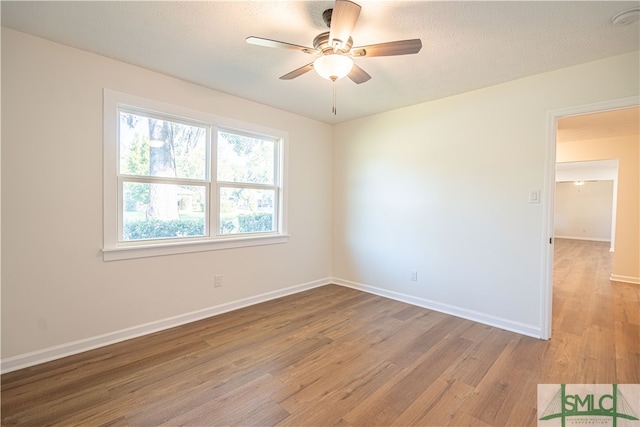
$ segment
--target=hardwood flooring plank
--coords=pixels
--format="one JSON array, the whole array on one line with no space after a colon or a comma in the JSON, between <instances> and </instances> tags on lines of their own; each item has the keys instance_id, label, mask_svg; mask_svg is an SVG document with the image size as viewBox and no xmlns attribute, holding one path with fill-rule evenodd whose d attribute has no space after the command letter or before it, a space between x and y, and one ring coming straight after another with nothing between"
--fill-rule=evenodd
<instances>
[{"instance_id":1,"label":"hardwood flooring plank","mask_svg":"<svg viewBox=\"0 0 640 427\"><path fill-rule=\"evenodd\" d=\"M500 329L487 325L479 323L472 322L471 326L459 336L475 343L481 342L489 336L493 334L497 331L501 331Z\"/></svg>"},{"instance_id":2,"label":"hardwood flooring plank","mask_svg":"<svg viewBox=\"0 0 640 427\"><path fill-rule=\"evenodd\" d=\"M442 426L449 425L456 414L464 404L473 391L473 387L458 381L439 377L397 418L393 422L392 426Z\"/></svg>"},{"instance_id":3,"label":"hardwood flooring plank","mask_svg":"<svg viewBox=\"0 0 640 427\"><path fill-rule=\"evenodd\" d=\"M401 347L397 347L393 354L389 360L399 366L406 366L414 361L435 345L442 341L453 329L462 325L470 327L472 323L453 316L444 316L438 313L438 315L430 316L434 319L434 323L422 323L426 326L424 332Z\"/></svg>"},{"instance_id":4,"label":"hardwood flooring plank","mask_svg":"<svg viewBox=\"0 0 640 427\"><path fill-rule=\"evenodd\" d=\"M640 384L640 369L637 368L640 366L640 326L634 324L617 321L615 325L615 336L614 340L616 348L615 350L616 382L621 383Z\"/></svg>"},{"instance_id":5,"label":"hardwood flooring plank","mask_svg":"<svg viewBox=\"0 0 640 427\"><path fill-rule=\"evenodd\" d=\"M549 345L549 341L543 341L523 336L520 336L509 342L498 358L475 389L466 409L469 414L491 425L505 425L510 416L516 403L520 402L529 407L536 407L536 387L537 379L541 377L540 365Z\"/></svg>"},{"instance_id":6,"label":"hardwood flooring plank","mask_svg":"<svg viewBox=\"0 0 640 427\"><path fill-rule=\"evenodd\" d=\"M637 291L638 285L618 282L612 282L613 293L613 297L615 308L615 313L616 317L620 322L640 326L640 310L637 309L640 307L640 293Z\"/></svg>"},{"instance_id":7,"label":"hardwood flooring plank","mask_svg":"<svg viewBox=\"0 0 640 427\"><path fill-rule=\"evenodd\" d=\"M206 348L206 344L199 342L188 343L188 342L154 353L150 351L141 352L141 357L135 361L128 357L129 363L125 363L126 355L116 355L109 359L101 358L99 363L84 364L84 369L68 372L56 381L48 381L38 382L42 385L36 388L27 383L20 387L10 387L2 391L3 399L3 411L19 410L27 406L44 403L43 399L50 400L64 399L76 395L78 389L87 388L98 388L102 385L119 377L126 377L138 372L145 364L162 364L191 351ZM4 402L8 397L8 403L4 404Z\"/></svg>"},{"instance_id":8,"label":"hardwood flooring plank","mask_svg":"<svg viewBox=\"0 0 640 427\"><path fill-rule=\"evenodd\" d=\"M268 373L253 379L214 399L204 402L200 405L188 411L180 411L176 413L175 417L167 419L163 426L190 425L200 426L205 425L233 425L247 423L262 411L269 411L270 425L285 418L290 414L270 399L270 395L282 385Z\"/></svg>"},{"instance_id":9,"label":"hardwood flooring plank","mask_svg":"<svg viewBox=\"0 0 640 427\"><path fill-rule=\"evenodd\" d=\"M164 399L170 400L175 396L203 389L214 388L218 385L222 388L228 378L238 374L234 365L223 360L216 360L212 363L207 363L197 358L185 358L184 362L191 363L191 367L173 372L166 370L159 372L147 373L143 372L139 374L140 381L128 381L124 384L117 382L106 384L111 396L109 401L90 408L86 408L80 413L71 415L64 421L69 424L80 425L99 425L105 420L112 420L125 417L132 417L138 412Z\"/></svg>"},{"instance_id":10,"label":"hardwood flooring plank","mask_svg":"<svg viewBox=\"0 0 640 427\"><path fill-rule=\"evenodd\" d=\"M531 407L523 404L519 402L516 402L513 407L511 411L510 415L505 424L507 426L537 426L537 410L535 406Z\"/></svg>"},{"instance_id":11,"label":"hardwood flooring plank","mask_svg":"<svg viewBox=\"0 0 640 427\"><path fill-rule=\"evenodd\" d=\"M458 411L454 417L448 425L454 427L491 427L494 425L488 424L470 415L463 409ZM513 426L516 427L524 427L522 426Z\"/></svg>"},{"instance_id":12,"label":"hardwood flooring plank","mask_svg":"<svg viewBox=\"0 0 640 427\"><path fill-rule=\"evenodd\" d=\"M479 383L506 347L514 338L512 333L495 329L483 340L476 343L454 364L451 365L442 375L451 380L457 380L474 387Z\"/></svg>"},{"instance_id":13,"label":"hardwood flooring plank","mask_svg":"<svg viewBox=\"0 0 640 427\"><path fill-rule=\"evenodd\" d=\"M586 333L589 338L588 340L583 340L580 349L581 375L586 383L616 383L615 366L616 362L615 347L615 337L613 329L602 327L598 325L590 325L587 329Z\"/></svg>"},{"instance_id":14,"label":"hardwood flooring plank","mask_svg":"<svg viewBox=\"0 0 640 427\"><path fill-rule=\"evenodd\" d=\"M430 310L426 310L420 307L416 306L408 306L403 308L397 313L392 316L395 318L404 321L406 321L412 318L420 317L424 316L430 312Z\"/></svg>"},{"instance_id":15,"label":"hardwood flooring plank","mask_svg":"<svg viewBox=\"0 0 640 427\"><path fill-rule=\"evenodd\" d=\"M386 384L367 399L347 414L343 419L355 425L389 425L423 392L422 387L435 381L444 370L459 357L471 343L458 337L451 338L447 337L433 344L431 348L403 370L397 379Z\"/></svg>"},{"instance_id":16,"label":"hardwood flooring plank","mask_svg":"<svg viewBox=\"0 0 640 427\"><path fill-rule=\"evenodd\" d=\"M181 414L190 412L230 392L255 378L256 374L248 370L233 370L228 373L227 378L204 382L194 387L179 389L169 394L163 393L127 415L128 423L135 425L160 425L167 422ZM234 407L227 407L223 412L228 411L233 412L238 409ZM222 416L222 413L217 415Z\"/></svg>"},{"instance_id":17,"label":"hardwood flooring plank","mask_svg":"<svg viewBox=\"0 0 640 427\"><path fill-rule=\"evenodd\" d=\"M351 408L358 405L373 393L396 376L399 371L398 367L388 362L382 362L376 365L361 363L362 367L354 370L347 376L339 379L334 377L334 383L327 387L326 392L314 391L315 398L301 398L290 393L283 401L282 405L290 410L292 415L277 426L332 425L351 425L344 420L344 415L348 413ZM304 387L299 390L303 392L308 388Z\"/></svg>"},{"instance_id":18,"label":"hardwood flooring plank","mask_svg":"<svg viewBox=\"0 0 640 427\"><path fill-rule=\"evenodd\" d=\"M490 425L504 425L510 414L509 404L513 401L517 400L517 396L513 396L517 391L518 386L517 381L523 380L520 376L513 378L513 372L507 371L514 363L512 354L517 344L517 340L513 340L504 349L496 361L475 389L473 394L469 400L468 405L465 410L468 414ZM501 373L510 372L510 376L506 377Z\"/></svg>"},{"instance_id":19,"label":"hardwood flooring plank","mask_svg":"<svg viewBox=\"0 0 640 427\"><path fill-rule=\"evenodd\" d=\"M65 395L54 400L47 401L43 398L38 400L39 403L16 410L12 408L6 412L2 410L3 425L38 426L53 425L68 425L67 414L81 411L101 403L109 402L109 395L104 386L97 386L88 389Z\"/></svg>"}]
</instances>

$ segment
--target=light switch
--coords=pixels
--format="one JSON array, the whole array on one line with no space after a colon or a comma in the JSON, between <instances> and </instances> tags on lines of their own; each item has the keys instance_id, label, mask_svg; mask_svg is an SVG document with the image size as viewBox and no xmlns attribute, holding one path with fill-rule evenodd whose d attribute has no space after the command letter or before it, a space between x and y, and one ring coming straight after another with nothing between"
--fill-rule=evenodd
<instances>
[{"instance_id":1,"label":"light switch","mask_svg":"<svg viewBox=\"0 0 640 427\"><path fill-rule=\"evenodd\" d=\"M529 203L533 204L538 203L540 203L540 191L538 190L530 190L529 197Z\"/></svg>"}]
</instances>

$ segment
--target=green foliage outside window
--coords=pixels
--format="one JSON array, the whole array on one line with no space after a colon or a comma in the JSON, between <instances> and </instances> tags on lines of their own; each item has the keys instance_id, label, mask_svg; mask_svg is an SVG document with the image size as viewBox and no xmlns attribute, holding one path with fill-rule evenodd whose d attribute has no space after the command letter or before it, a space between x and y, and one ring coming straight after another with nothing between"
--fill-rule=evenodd
<instances>
[{"instance_id":1,"label":"green foliage outside window","mask_svg":"<svg viewBox=\"0 0 640 427\"><path fill-rule=\"evenodd\" d=\"M126 221L123 227L124 240L142 240L164 238L172 238L202 236L205 234L205 223L204 218L190 218L188 219L172 220L166 221L154 219L146 219ZM271 213L258 213L256 214L241 214L234 218L226 218L221 221L221 234L265 232L272 231L272 227L273 218Z\"/></svg>"},{"instance_id":2,"label":"green foliage outside window","mask_svg":"<svg viewBox=\"0 0 640 427\"><path fill-rule=\"evenodd\" d=\"M272 219L272 213L258 213L256 214L242 214L238 215L239 231L241 233L272 231L273 230Z\"/></svg>"},{"instance_id":3,"label":"green foliage outside window","mask_svg":"<svg viewBox=\"0 0 640 427\"><path fill-rule=\"evenodd\" d=\"M167 221L154 219L150 219L126 222L123 227L124 240L139 240L165 238L200 236L204 235L205 229L204 218L195 218L184 220L171 220Z\"/></svg>"}]
</instances>

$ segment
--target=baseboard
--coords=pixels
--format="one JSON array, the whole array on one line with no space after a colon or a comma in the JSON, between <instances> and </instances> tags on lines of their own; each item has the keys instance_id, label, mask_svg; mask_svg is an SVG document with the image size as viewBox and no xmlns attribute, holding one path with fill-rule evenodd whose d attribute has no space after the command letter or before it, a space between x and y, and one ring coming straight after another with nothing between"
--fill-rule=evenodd
<instances>
[{"instance_id":1,"label":"baseboard","mask_svg":"<svg viewBox=\"0 0 640 427\"><path fill-rule=\"evenodd\" d=\"M557 235L553 237L555 238L553 239L558 239L577 240L586 241L605 242L610 243L612 239L600 238L591 237L577 236L565 236Z\"/></svg>"},{"instance_id":2,"label":"baseboard","mask_svg":"<svg viewBox=\"0 0 640 427\"><path fill-rule=\"evenodd\" d=\"M541 339L542 335L542 331L540 326L530 325L466 309L459 307L433 301L418 297L358 283L353 282L337 278L333 278L333 283L402 302L436 311L506 330L535 338Z\"/></svg>"},{"instance_id":3,"label":"baseboard","mask_svg":"<svg viewBox=\"0 0 640 427\"><path fill-rule=\"evenodd\" d=\"M612 281L628 283L633 284L640 284L640 278L636 277L624 276L619 275L611 274L610 279Z\"/></svg>"},{"instance_id":4,"label":"baseboard","mask_svg":"<svg viewBox=\"0 0 640 427\"><path fill-rule=\"evenodd\" d=\"M267 301L326 285L331 283L331 278L326 278L246 298L188 313L105 334L67 343L28 353L5 358L0 361L0 373L5 373L54 360L94 349L178 326Z\"/></svg>"},{"instance_id":5,"label":"baseboard","mask_svg":"<svg viewBox=\"0 0 640 427\"><path fill-rule=\"evenodd\" d=\"M593 238L588 237L568 236L563 236L557 235L559 236L554 236L554 239L578 240L583 241L590 241L601 242L612 243L611 239ZM609 252L613 253L614 252L614 248L612 245L609 250Z\"/></svg>"}]
</instances>

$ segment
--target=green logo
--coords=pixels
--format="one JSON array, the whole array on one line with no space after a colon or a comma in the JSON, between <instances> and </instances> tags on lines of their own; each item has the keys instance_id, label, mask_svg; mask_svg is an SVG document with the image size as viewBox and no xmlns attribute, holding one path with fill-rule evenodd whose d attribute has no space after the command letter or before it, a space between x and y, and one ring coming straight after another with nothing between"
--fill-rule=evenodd
<instances>
[{"instance_id":1,"label":"green logo","mask_svg":"<svg viewBox=\"0 0 640 427\"><path fill-rule=\"evenodd\" d=\"M635 411L638 410L639 401L640 385L629 385L634 395L631 400L632 404L623 394L617 384L607 385L570 385L571 390L567 390L567 384L553 385L538 385L539 407L539 426L548 425L540 422L559 419L562 427L565 427L568 419L574 424L608 424L617 427L620 420L639 421ZM543 390L549 396L548 387L558 388L552 398L547 400L546 404L540 405L540 400ZM544 410L540 411L544 406Z\"/></svg>"}]
</instances>

